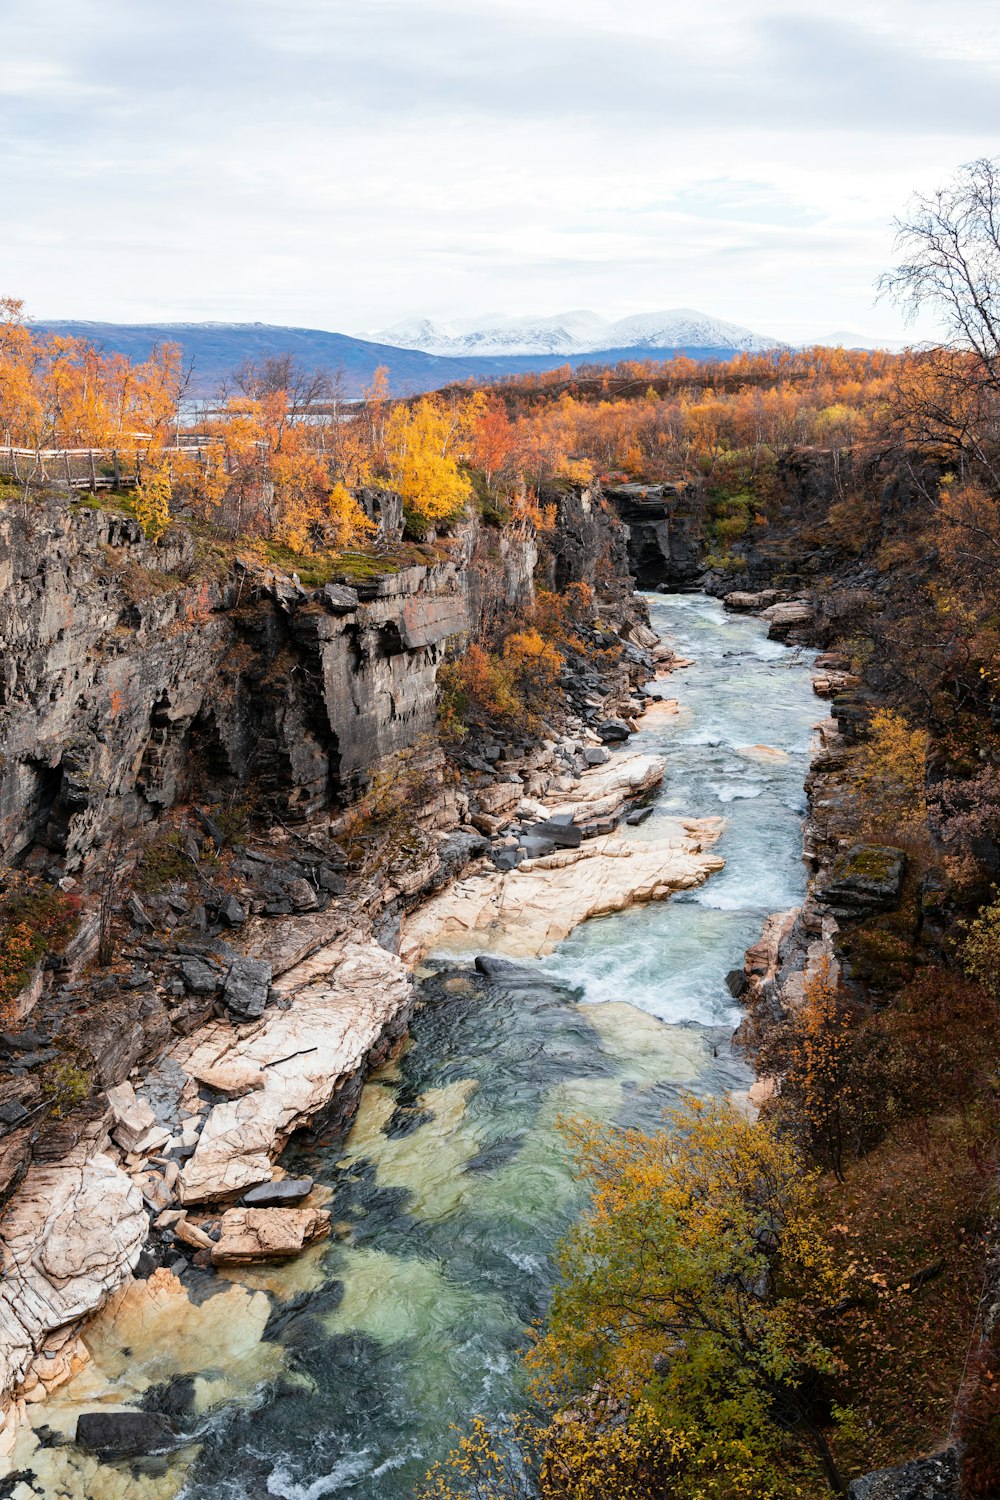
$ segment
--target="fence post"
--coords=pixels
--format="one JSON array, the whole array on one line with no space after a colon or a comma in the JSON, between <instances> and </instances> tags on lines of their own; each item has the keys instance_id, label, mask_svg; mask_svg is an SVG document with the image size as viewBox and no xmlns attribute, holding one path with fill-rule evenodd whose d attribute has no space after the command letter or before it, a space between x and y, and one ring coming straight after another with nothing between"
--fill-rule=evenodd
<instances>
[{"instance_id":1,"label":"fence post","mask_svg":"<svg viewBox=\"0 0 1000 1500\"><path fill-rule=\"evenodd\" d=\"M114 486L116 491L120 490L121 486L121 475L118 449L114 448L112 455L113 466Z\"/></svg>"},{"instance_id":2,"label":"fence post","mask_svg":"<svg viewBox=\"0 0 1000 1500\"><path fill-rule=\"evenodd\" d=\"M72 491L72 478L69 454L68 450L64 450L64 461L67 489Z\"/></svg>"},{"instance_id":3,"label":"fence post","mask_svg":"<svg viewBox=\"0 0 1000 1500\"><path fill-rule=\"evenodd\" d=\"M92 494L96 495L97 486L96 479L96 471L94 451L91 447L89 451L90 485L90 489Z\"/></svg>"}]
</instances>

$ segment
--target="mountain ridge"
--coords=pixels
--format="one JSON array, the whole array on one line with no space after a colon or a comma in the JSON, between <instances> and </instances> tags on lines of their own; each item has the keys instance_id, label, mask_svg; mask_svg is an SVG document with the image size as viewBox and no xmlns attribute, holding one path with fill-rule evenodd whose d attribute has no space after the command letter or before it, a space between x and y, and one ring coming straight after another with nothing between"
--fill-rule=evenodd
<instances>
[{"instance_id":1,"label":"mountain ridge","mask_svg":"<svg viewBox=\"0 0 1000 1500\"><path fill-rule=\"evenodd\" d=\"M657 312L637 314L610 321L585 308L549 316L487 317L439 322L425 318L411 318L372 333L375 341L445 357L591 354L614 348L632 349L677 348L722 349L754 353L789 347L781 341L690 308L677 308Z\"/></svg>"}]
</instances>

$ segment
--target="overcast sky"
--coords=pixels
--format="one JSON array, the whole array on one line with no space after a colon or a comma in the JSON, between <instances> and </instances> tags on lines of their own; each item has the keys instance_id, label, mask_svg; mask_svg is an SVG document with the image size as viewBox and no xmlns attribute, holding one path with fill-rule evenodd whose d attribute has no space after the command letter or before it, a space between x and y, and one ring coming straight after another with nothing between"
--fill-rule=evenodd
<instances>
[{"instance_id":1,"label":"overcast sky","mask_svg":"<svg viewBox=\"0 0 1000 1500\"><path fill-rule=\"evenodd\" d=\"M931 189L971 157L1000 154L1000 7L992 0L783 0L168 0L0 0L0 292L23 297L38 318L257 320L359 332L415 314L546 313L587 306L609 317L686 305L788 339L842 328L898 335L899 316L873 304L872 280L892 259L891 219L915 188Z\"/></svg>"}]
</instances>

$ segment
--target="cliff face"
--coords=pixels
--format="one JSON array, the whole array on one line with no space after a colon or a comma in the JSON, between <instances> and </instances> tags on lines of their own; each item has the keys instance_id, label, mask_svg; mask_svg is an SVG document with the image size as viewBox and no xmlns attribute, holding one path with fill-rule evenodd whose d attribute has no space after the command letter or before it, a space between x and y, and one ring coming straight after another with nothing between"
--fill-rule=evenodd
<instances>
[{"instance_id":1,"label":"cliff face","mask_svg":"<svg viewBox=\"0 0 1000 1500\"><path fill-rule=\"evenodd\" d=\"M683 589L693 587L703 571L706 542L704 500L696 484L627 484L608 489L608 497L625 527L630 570L641 588Z\"/></svg>"},{"instance_id":2,"label":"cliff face","mask_svg":"<svg viewBox=\"0 0 1000 1500\"><path fill-rule=\"evenodd\" d=\"M335 584L307 591L289 577L240 567L208 571L187 532L154 546L130 519L100 510L70 509L60 500L7 510L0 520L0 700L3 716L0 769L0 856L57 859L72 871L116 819L135 825L186 796L224 797L250 785L275 814L296 817L348 800L380 760L415 743L434 727L436 670L445 650L475 623L483 587L472 561L478 538L471 531L432 559L352 587ZM530 594L534 543L504 538L491 565L506 608L517 608Z\"/></svg>"}]
</instances>

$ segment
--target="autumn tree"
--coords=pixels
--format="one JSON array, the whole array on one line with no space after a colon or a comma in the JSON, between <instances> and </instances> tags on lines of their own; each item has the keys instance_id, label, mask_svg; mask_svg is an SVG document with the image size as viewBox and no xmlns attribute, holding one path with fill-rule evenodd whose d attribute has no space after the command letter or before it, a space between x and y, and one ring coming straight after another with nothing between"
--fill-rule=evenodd
<instances>
[{"instance_id":1,"label":"autumn tree","mask_svg":"<svg viewBox=\"0 0 1000 1500\"><path fill-rule=\"evenodd\" d=\"M845 1152L860 1153L876 1139L885 1121L885 1037L844 989L830 959L824 956L805 978L801 997L783 1021L768 1027L761 1045L754 1052L756 1070L776 1080L782 1124L795 1133L816 1161L831 1170L842 1181Z\"/></svg>"},{"instance_id":2,"label":"autumn tree","mask_svg":"<svg viewBox=\"0 0 1000 1500\"><path fill-rule=\"evenodd\" d=\"M894 836L911 831L926 823L926 766L929 738L927 731L910 725L904 715L893 709L879 709L873 713L869 722L869 737L861 753L854 782L863 817L871 828L885 830Z\"/></svg>"},{"instance_id":3,"label":"autumn tree","mask_svg":"<svg viewBox=\"0 0 1000 1500\"><path fill-rule=\"evenodd\" d=\"M133 502L135 513L148 538L155 541L164 533L170 523L171 511L172 485L168 465L162 462L147 468L136 488Z\"/></svg>"},{"instance_id":4,"label":"autumn tree","mask_svg":"<svg viewBox=\"0 0 1000 1500\"><path fill-rule=\"evenodd\" d=\"M423 397L411 406L401 403L394 405L385 423L384 437L386 474L391 485L400 495L413 528L425 530L438 523L452 522L462 511L472 496L470 482L459 466L457 444L461 429L462 412L449 409L439 398Z\"/></svg>"},{"instance_id":5,"label":"autumn tree","mask_svg":"<svg viewBox=\"0 0 1000 1500\"><path fill-rule=\"evenodd\" d=\"M797 1150L765 1123L751 1121L724 1102L689 1099L668 1114L665 1131L652 1135L576 1121L569 1131L592 1202L559 1254L561 1278L544 1332L529 1357L538 1390L553 1410L577 1410L595 1388L612 1393L623 1416L639 1411L666 1440L678 1439L669 1494L763 1497L791 1494L804 1474L821 1473L838 1494L844 1487L813 1404L815 1389L835 1368L824 1330L828 1309L845 1295L848 1283L813 1209L814 1177Z\"/></svg>"}]
</instances>

